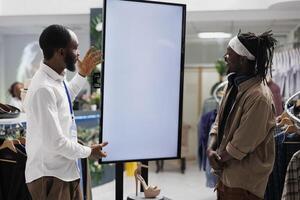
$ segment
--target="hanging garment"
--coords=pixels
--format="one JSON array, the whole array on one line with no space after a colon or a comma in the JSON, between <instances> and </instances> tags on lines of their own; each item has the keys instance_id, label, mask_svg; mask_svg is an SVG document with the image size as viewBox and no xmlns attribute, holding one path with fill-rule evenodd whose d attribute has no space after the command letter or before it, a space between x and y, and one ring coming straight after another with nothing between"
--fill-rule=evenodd
<instances>
[{"instance_id":1,"label":"hanging garment","mask_svg":"<svg viewBox=\"0 0 300 200\"><path fill-rule=\"evenodd\" d=\"M273 100L275 105L276 111L276 116L282 115L281 114L283 111L283 104L282 97L280 93L280 88L276 83L275 84L273 80L270 80L267 84L271 91L273 95Z\"/></svg>"},{"instance_id":2,"label":"hanging garment","mask_svg":"<svg viewBox=\"0 0 300 200\"><path fill-rule=\"evenodd\" d=\"M268 182L265 193L265 200L280 200L280 186L281 184L280 182L281 178L280 180L281 159L281 154L282 149L281 149L283 141L284 141L284 136L285 136L283 132L281 132L274 137L275 139L275 160L274 164L273 169L269 177Z\"/></svg>"},{"instance_id":3,"label":"hanging garment","mask_svg":"<svg viewBox=\"0 0 300 200\"><path fill-rule=\"evenodd\" d=\"M295 153L290 161L288 166L286 175L285 180L284 188L282 196L282 200L296 200L300 199L300 155L300 150Z\"/></svg>"},{"instance_id":4,"label":"hanging garment","mask_svg":"<svg viewBox=\"0 0 300 200\"><path fill-rule=\"evenodd\" d=\"M202 115L206 114L206 113L211 111L215 109L217 109L218 104L214 97L210 97L206 99L205 100L203 104Z\"/></svg>"},{"instance_id":5,"label":"hanging garment","mask_svg":"<svg viewBox=\"0 0 300 200\"><path fill-rule=\"evenodd\" d=\"M275 161L271 175L269 177L268 183L265 194L265 200L280 200L281 198L285 180L285 177L288 165L291 159L295 152L297 152L300 148L300 135L296 134L286 134L283 132L281 133L276 135L275 138L275 153L276 151Z\"/></svg>"},{"instance_id":6,"label":"hanging garment","mask_svg":"<svg viewBox=\"0 0 300 200\"><path fill-rule=\"evenodd\" d=\"M211 111L206 113L207 114L202 115L201 119L198 124L198 162L200 170L203 168L205 171L207 158L206 153L207 146L209 134L211 127L215 120L217 114L217 110L215 109Z\"/></svg>"},{"instance_id":7,"label":"hanging garment","mask_svg":"<svg viewBox=\"0 0 300 200\"><path fill-rule=\"evenodd\" d=\"M272 68L274 69L274 82L278 84L281 90L281 94L283 98L287 98L293 94L297 91L299 91L300 84L299 83L300 61L299 56L300 58L300 48L297 48L289 47L287 48L279 49L274 53L273 60L273 64Z\"/></svg>"},{"instance_id":8,"label":"hanging garment","mask_svg":"<svg viewBox=\"0 0 300 200\"><path fill-rule=\"evenodd\" d=\"M215 188L215 187L217 183L217 177L211 170L211 166L210 166L208 158L206 156L206 166L205 170L206 180L206 186L210 188ZM210 138L210 136L208 139L209 142Z\"/></svg>"},{"instance_id":9,"label":"hanging garment","mask_svg":"<svg viewBox=\"0 0 300 200\"><path fill-rule=\"evenodd\" d=\"M13 152L12 151L8 149L4 149L0 150L0 158L3 159L12 160L16 161L16 163L0 161L0 178L1 176L0 182L0 186L2 193L1 200L31 200L31 197L25 182L25 166L27 157L26 156L21 150L20 151L16 145L17 149L17 153Z\"/></svg>"}]
</instances>

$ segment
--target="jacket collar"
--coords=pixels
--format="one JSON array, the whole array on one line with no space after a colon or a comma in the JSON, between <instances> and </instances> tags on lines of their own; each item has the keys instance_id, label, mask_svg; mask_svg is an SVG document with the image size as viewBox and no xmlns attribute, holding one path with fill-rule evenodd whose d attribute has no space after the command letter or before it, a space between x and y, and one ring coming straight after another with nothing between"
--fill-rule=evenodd
<instances>
[{"instance_id":1,"label":"jacket collar","mask_svg":"<svg viewBox=\"0 0 300 200\"><path fill-rule=\"evenodd\" d=\"M59 74L56 72L51 68L49 66L42 62L40 67L42 71L43 71L54 80L57 81L62 82L64 80L65 72L64 72L61 74Z\"/></svg>"},{"instance_id":2,"label":"jacket collar","mask_svg":"<svg viewBox=\"0 0 300 200\"><path fill-rule=\"evenodd\" d=\"M260 77L256 75L239 75L235 73L230 73L227 77L229 89L232 85L235 85L238 89L238 90L242 92L248 89L253 85L262 81Z\"/></svg>"},{"instance_id":3,"label":"jacket collar","mask_svg":"<svg viewBox=\"0 0 300 200\"><path fill-rule=\"evenodd\" d=\"M260 77L257 75L245 81L238 85L238 90L242 92L243 92L247 90L251 87L256 84L260 84L262 81L261 77Z\"/></svg>"}]
</instances>

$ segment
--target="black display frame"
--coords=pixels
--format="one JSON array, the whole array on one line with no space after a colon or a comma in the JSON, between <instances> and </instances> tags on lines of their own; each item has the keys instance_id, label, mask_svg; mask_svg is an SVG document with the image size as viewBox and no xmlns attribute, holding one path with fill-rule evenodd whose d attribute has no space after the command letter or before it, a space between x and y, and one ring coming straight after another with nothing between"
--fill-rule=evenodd
<instances>
[{"instance_id":1,"label":"black display frame","mask_svg":"<svg viewBox=\"0 0 300 200\"><path fill-rule=\"evenodd\" d=\"M178 137L177 152L177 156L174 157L158 158L132 159L124 160L118 160L104 161L100 158L99 162L104 164L113 163L136 162L137 161L141 162L144 161L167 160L177 159L181 158L181 147L182 129L182 125L183 103L183 95L184 73L185 54L186 20L186 5L184 4L164 2L151 1L137 0L118 0L121 1L136 2L140 3L155 4L159 4L173 6L182 7L182 22L181 45L181 55L180 78L179 105L178 128ZM106 21L106 5L108 0L103 0L103 20L102 45L103 59L101 75L101 92L102 96L100 106L100 111L101 115L100 120L100 125L99 142L102 143L103 141L103 112L104 107L103 106L103 102L105 93L104 89L105 67L105 43ZM105 152L105 147L104 150Z\"/></svg>"}]
</instances>

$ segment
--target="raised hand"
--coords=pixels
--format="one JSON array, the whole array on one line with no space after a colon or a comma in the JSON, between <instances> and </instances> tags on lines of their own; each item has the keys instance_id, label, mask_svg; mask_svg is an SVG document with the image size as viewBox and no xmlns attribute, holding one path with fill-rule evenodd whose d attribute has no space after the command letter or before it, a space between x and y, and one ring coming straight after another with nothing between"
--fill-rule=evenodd
<instances>
[{"instance_id":1,"label":"raised hand","mask_svg":"<svg viewBox=\"0 0 300 200\"><path fill-rule=\"evenodd\" d=\"M102 157L106 157L107 155L107 153L103 151L102 152L102 148L106 146L108 143L109 142L104 142L100 144L93 144L91 147L92 151L90 156L89 158L96 160L98 160L102 158Z\"/></svg>"},{"instance_id":2,"label":"raised hand","mask_svg":"<svg viewBox=\"0 0 300 200\"><path fill-rule=\"evenodd\" d=\"M77 62L78 60L78 66L79 74L85 77L86 76L90 75L94 68L103 61L102 58L102 53L98 50L97 50L93 47L91 47L86 54L83 60L81 61L78 57Z\"/></svg>"}]
</instances>

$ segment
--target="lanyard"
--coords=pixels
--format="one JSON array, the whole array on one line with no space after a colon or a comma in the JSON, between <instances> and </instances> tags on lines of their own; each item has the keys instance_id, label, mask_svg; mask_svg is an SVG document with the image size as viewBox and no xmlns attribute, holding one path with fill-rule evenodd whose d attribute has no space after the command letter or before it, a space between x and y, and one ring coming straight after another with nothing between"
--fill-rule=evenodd
<instances>
[{"instance_id":1,"label":"lanyard","mask_svg":"<svg viewBox=\"0 0 300 200\"><path fill-rule=\"evenodd\" d=\"M73 120L73 111L72 104L69 92L66 85L64 81L63 82L64 86L68 99L69 106L70 112L72 118Z\"/></svg>"}]
</instances>

